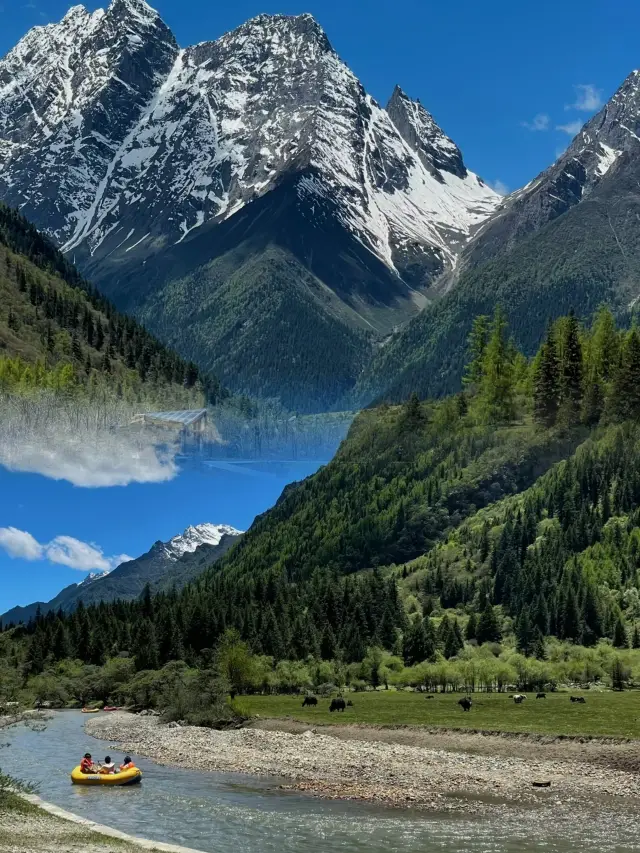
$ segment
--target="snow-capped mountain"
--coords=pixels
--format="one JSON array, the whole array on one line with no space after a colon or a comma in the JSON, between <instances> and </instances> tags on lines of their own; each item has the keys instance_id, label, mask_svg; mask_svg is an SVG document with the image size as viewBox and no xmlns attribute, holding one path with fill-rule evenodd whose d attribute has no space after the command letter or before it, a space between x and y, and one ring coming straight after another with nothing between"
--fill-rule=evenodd
<instances>
[{"instance_id":1,"label":"snow-capped mountain","mask_svg":"<svg viewBox=\"0 0 640 853\"><path fill-rule=\"evenodd\" d=\"M227 219L253 199L271 190L284 173L312 170L297 186L311 200L331 194L347 227L389 267L402 269L405 254L418 249L449 264L455 244L494 209L499 197L464 167L460 153L425 110L396 89L387 110L380 109L331 47L325 33L311 16L261 15L219 39L182 50L160 18L143 0L114 0L108 8L91 14L82 6L73 7L59 24L33 28L0 63L1 194L69 250L84 246L91 254L126 253L143 242L174 245L206 221Z\"/></svg>"},{"instance_id":2,"label":"snow-capped mountain","mask_svg":"<svg viewBox=\"0 0 640 853\"><path fill-rule=\"evenodd\" d=\"M243 533L228 525L217 525L206 523L190 527L167 542L157 541L147 553L135 559L124 562L113 570L89 573L79 584L72 584L61 591L55 598L48 602L36 602L25 607L15 607L0 617L3 624L22 622L27 623L39 609L42 614L60 609L67 611L73 611L81 601L86 605L96 604L102 601L129 600L139 598L147 583L154 592L182 587L222 557Z\"/></svg>"},{"instance_id":3,"label":"snow-capped mountain","mask_svg":"<svg viewBox=\"0 0 640 853\"><path fill-rule=\"evenodd\" d=\"M192 553L203 544L218 546L224 536L236 537L240 536L242 532L228 525L216 525L209 523L206 523L194 526L190 526L181 534L174 537L167 543L162 543L167 554L171 558L176 560L188 553Z\"/></svg>"},{"instance_id":4,"label":"snow-capped mountain","mask_svg":"<svg viewBox=\"0 0 640 853\"><path fill-rule=\"evenodd\" d=\"M278 319L273 297L259 319L252 317L256 283L284 293L288 316L321 329L323 338L349 368L337 385L348 385L371 346L352 333L355 328L382 336L423 308L433 278L454 265L459 248L499 203L501 197L465 167L460 152L425 109L396 88L386 109L373 99L333 49L319 24L310 16L261 15L216 40L181 49L157 13L142 0L115 0L105 9L91 13L75 5L59 23L32 29L0 63L0 198L45 230L119 306L135 314L188 357L216 370L238 390L249 390L256 371L242 372L257 352L274 353L274 339L253 340L249 358L243 342L230 353L226 298L240 330ZM313 397L313 375L338 371L319 360L319 348L305 332L302 342L278 354L278 362L293 366L295 384L304 378ZM224 285L235 288L233 295L219 292Z\"/></svg>"},{"instance_id":5,"label":"snow-capped mountain","mask_svg":"<svg viewBox=\"0 0 640 853\"><path fill-rule=\"evenodd\" d=\"M606 179L610 179L618 166L625 169L629 159L640 155L640 71L633 71L604 107L583 126L564 153L552 165L519 191L512 193L494 215L485 221L468 247L465 260L475 265L514 245L520 240L583 201L588 200Z\"/></svg>"},{"instance_id":6,"label":"snow-capped mountain","mask_svg":"<svg viewBox=\"0 0 640 853\"><path fill-rule=\"evenodd\" d=\"M85 586L85 587L98 580L107 576L113 569L107 569L101 571L89 572L81 581L76 584L77 587Z\"/></svg>"}]
</instances>

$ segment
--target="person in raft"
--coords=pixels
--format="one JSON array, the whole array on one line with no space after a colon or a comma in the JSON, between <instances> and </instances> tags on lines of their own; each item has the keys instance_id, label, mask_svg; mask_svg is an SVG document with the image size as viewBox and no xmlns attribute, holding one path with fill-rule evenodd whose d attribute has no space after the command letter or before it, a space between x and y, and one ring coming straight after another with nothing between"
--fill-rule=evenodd
<instances>
[{"instance_id":1,"label":"person in raft","mask_svg":"<svg viewBox=\"0 0 640 853\"><path fill-rule=\"evenodd\" d=\"M94 764L90 753L86 753L80 763L80 771L87 774L95 772L97 768Z\"/></svg>"},{"instance_id":2,"label":"person in raft","mask_svg":"<svg viewBox=\"0 0 640 853\"><path fill-rule=\"evenodd\" d=\"M110 756L106 756L104 762L100 768L100 773L105 774L111 774L115 772L115 765Z\"/></svg>"},{"instance_id":3,"label":"person in raft","mask_svg":"<svg viewBox=\"0 0 640 853\"><path fill-rule=\"evenodd\" d=\"M131 760L130 756L126 755L123 762L119 767L120 771L124 771L136 768L135 767L135 763Z\"/></svg>"}]
</instances>

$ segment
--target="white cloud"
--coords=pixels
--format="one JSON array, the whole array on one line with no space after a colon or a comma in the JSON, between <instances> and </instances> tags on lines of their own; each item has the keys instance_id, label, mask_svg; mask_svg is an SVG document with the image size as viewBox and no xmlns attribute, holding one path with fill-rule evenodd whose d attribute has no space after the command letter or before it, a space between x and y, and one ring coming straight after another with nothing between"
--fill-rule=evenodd
<instances>
[{"instance_id":1,"label":"white cloud","mask_svg":"<svg viewBox=\"0 0 640 853\"><path fill-rule=\"evenodd\" d=\"M531 131L537 132L538 131L547 131L550 127L550 118L548 114L540 113L535 116L531 122L522 121L521 125Z\"/></svg>"},{"instance_id":2,"label":"white cloud","mask_svg":"<svg viewBox=\"0 0 640 853\"><path fill-rule=\"evenodd\" d=\"M487 182L491 188L501 195L506 196L509 192L509 187L503 182L499 178L494 181Z\"/></svg>"},{"instance_id":3,"label":"white cloud","mask_svg":"<svg viewBox=\"0 0 640 853\"><path fill-rule=\"evenodd\" d=\"M11 557L32 561L47 560L51 563L82 571L105 570L109 571L121 564L134 559L125 553L108 557L98 545L81 541L68 535L59 535L48 543L41 544L29 533L13 527L0 528L0 547Z\"/></svg>"},{"instance_id":4,"label":"white cloud","mask_svg":"<svg viewBox=\"0 0 640 853\"><path fill-rule=\"evenodd\" d=\"M18 558L31 561L42 559L43 553L43 548L32 535L25 531L20 530L14 527L0 528L0 547L4 549L9 556L13 558Z\"/></svg>"},{"instance_id":5,"label":"white cloud","mask_svg":"<svg viewBox=\"0 0 640 853\"><path fill-rule=\"evenodd\" d=\"M583 123L580 119L576 120L563 125L557 125L556 129L564 132L573 137L582 129Z\"/></svg>"},{"instance_id":6,"label":"white cloud","mask_svg":"<svg viewBox=\"0 0 640 853\"><path fill-rule=\"evenodd\" d=\"M573 87L576 91L576 101L571 104L565 105L565 110L575 110L588 112L592 112L599 109L603 105L602 90L597 88L592 84L579 84Z\"/></svg>"},{"instance_id":7,"label":"white cloud","mask_svg":"<svg viewBox=\"0 0 640 853\"><path fill-rule=\"evenodd\" d=\"M102 487L125 486L131 483L164 482L173 479L178 473L175 457L176 447L157 447L152 436L107 427L99 420L100 412L93 412L91 408L66 409L61 405L54 405L44 396L41 400L29 399L28 418L18 402L10 398L3 400L0 409L0 464L13 471L36 473L57 480L65 480L78 487ZM131 416L130 412L116 411L108 414L108 424L127 423Z\"/></svg>"},{"instance_id":8,"label":"white cloud","mask_svg":"<svg viewBox=\"0 0 640 853\"><path fill-rule=\"evenodd\" d=\"M101 549L97 547L69 536L61 535L54 538L45 548L46 557L50 562L83 571L98 570L107 570L111 569L111 563L104 555Z\"/></svg>"}]
</instances>

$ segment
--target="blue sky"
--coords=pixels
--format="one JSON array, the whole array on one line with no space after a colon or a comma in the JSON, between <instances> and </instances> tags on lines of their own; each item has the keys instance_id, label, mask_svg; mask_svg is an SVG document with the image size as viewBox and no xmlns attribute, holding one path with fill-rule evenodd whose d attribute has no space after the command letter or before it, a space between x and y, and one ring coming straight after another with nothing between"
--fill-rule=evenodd
<instances>
[{"instance_id":1,"label":"blue sky","mask_svg":"<svg viewBox=\"0 0 640 853\"><path fill-rule=\"evenodd\" d=\"M235 0L231 3L196 0L158 0L154 4L183 46L218 36L260 12L296 14L309 11L321 22L333 45L378 101L385 103L396 83L423 102L448 134L461 146L468 166L490 182L499 181L511 190L524 184L555 159L571 138L560 126L568 128L589 117L601 97L609 98L630 71L640 66L640 52L637 35L640 30L640 4L631 0L613 0L606 4L592 0L525 0L519 3L512 0L460 0L454 3L429 0ZM7 51L31 26L60 19L71 3L64 0L0 0L0 55ZM586 109L565 109L578 102ZM101 4L89 3L91 10Z\"/></svg>"},{"instance_id":2,"label":"blue sky","mask_svg":"<svg viewBox=\"0 0 640 853\"><path fill-rule=\"evenodd\" d=\"M10 472L0 466L0 614L17 604L26 604L36 600L49 600L66 585L82 581L88 570L102 568L120 555L140 556L158 539L166 541L190 525L206 522L229 524L243 530L248 528L256 515L273 505L287 483L313 473L317 465L301 463L297 465L263 465L261 471L241 469L236 472L216 469L184 471L170 481L161 483L140 483L104 488L81 488L63 480L55 480L36 474Z\"/></svg>"}]
</instances>

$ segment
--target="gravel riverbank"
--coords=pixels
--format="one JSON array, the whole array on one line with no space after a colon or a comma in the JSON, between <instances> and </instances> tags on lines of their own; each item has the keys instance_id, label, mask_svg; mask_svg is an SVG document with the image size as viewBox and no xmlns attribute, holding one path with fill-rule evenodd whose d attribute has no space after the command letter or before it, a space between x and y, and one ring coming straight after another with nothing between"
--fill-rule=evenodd
<instances>
[{"instance_id":1,"label":"gravel riverbank","mask_svg":"<svg viewBox=\"0 0 640 853\"><path fill-rule=\"evenodd\" d=\"M640 806L640 774L601 765L596 767L587 754L571 748L563 755L562 750L544 744L495 738L495 750L483 735L421 735L420 729L414 732L414 741L405 733L394 739L389 731L345 726L343 731L295 724L289 732L275 721L261 721L259 726L225 732L196 727L163 725L157 718L117 712L87 720L86 729L90 735L109 741L121 749L147 756L161 763L201 770L241 773L290 779L284 786L326 797L358 799L437 810L479 811L493 804L563 804L609 799Z\"/></svg>"}]
</instances>

